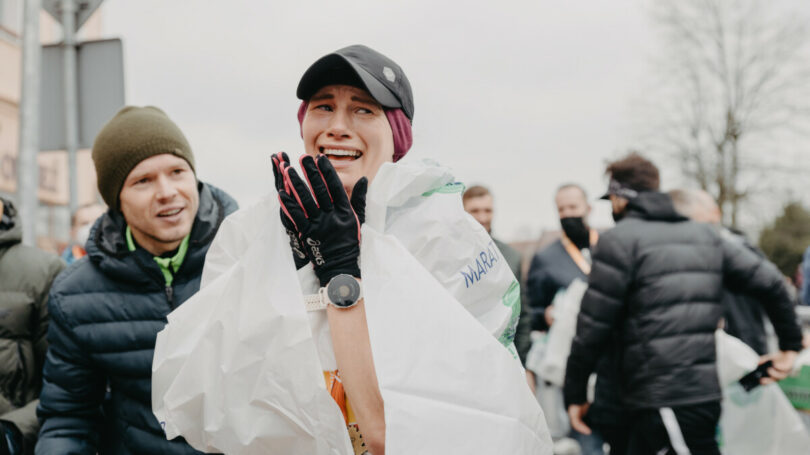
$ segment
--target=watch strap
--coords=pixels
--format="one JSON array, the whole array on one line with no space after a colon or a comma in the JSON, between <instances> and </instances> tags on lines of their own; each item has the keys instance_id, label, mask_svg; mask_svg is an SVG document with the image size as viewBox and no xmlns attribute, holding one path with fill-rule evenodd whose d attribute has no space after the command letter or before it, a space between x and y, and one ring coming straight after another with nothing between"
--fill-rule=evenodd
<instances>
[{"instance_id":1,"label":"watch strap","mask_svg":"<svg viewBox=\"0 0 810 455\"><path fill-rule=\"evenodd\" d=\"M305 308L307 312L316 311L326 309L329 304L332 304L328 296L326 287L320 287L317 293L305 295L304 300ZM359 287L359 295L355 303L345 308L349 308L353 306L363 298L362 287Z\"/></svg>"},{"instance_id":2,"label":"watch strap","mask_svg":"<svg viewBox=\"0 0 810 455\"><path fill-rule=\"evenodd\" d=\"M305 308L307 312L316 311L326 309L329 303L327 298L325 294L325 288L321 287L318 292L319 293L305 295L304 298Z\"/></svg>"}]
</instances>

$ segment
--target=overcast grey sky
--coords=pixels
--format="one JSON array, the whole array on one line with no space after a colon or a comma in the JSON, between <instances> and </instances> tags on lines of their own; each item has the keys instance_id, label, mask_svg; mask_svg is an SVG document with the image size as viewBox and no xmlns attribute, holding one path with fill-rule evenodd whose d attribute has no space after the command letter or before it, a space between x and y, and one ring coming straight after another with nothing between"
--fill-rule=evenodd
<instances>
[{"instance_id":1,"label":"overcast grey sky","mask_svg":"<svg viewBox=\"0 0 810 455\"><path fill-rule=\"evenodd\" d=\"M406 160L428 157L452 168L462 183L489 185L496 198L495 234L510 241L538 236L542 228L558 228L552 193L563 182L581 182L594 200L607 186L603 174L605 161L623 151L631 139L627 112L643 80L653 37L641 0L612 0L580 2L520 1L483 2L389 1L341 1L269 2L238 0L225 1L107 0L102 6L104 35L124 39L127 104L160 106L181 126L194 148L199 178L224 188L244 206L254 202L271 189L272 177L268 156L281 149L295 155L303 152L296 117L295 87L304 70L319 57L345 45L364 43L390 56L402 66L412 83L415 98L414 145ZM611 226L607 202L595 202L592 225Z\"/></svg>"}]
</instances>

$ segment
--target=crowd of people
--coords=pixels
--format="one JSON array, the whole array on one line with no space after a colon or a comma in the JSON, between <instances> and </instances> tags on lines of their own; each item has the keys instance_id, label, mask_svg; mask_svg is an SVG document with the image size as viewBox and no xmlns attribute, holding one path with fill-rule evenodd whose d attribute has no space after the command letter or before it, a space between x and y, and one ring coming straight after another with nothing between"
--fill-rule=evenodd
<instances>
[{"instance_id":1,"label":"crowd of people","mask_svg":"<svg viewBox=\"0 0 810 455\"><path fill-rule=\"evenodd\" d=\"M720 453L716 442L721 396L714 356L715 330L720 327L772 362L763 384L786 378L804 342L794 309L797 293L771 262L740 233L723 227L719 207L705 190L680 189L661 193L657 166L640 155L634 152L608 165L609 188L602 199L611 201L616 226L600 234L587 223L591 208L584 188L572 182L560 185L554 197L560 220L561 237L532 255L526 279L525 293L530 317L520 331L547 332L554 323L554 299L578 279L589 282L583 298L565 376L564 401L570 420L570 434L583 454L623 453ZM778 352L769 353L765 321L770 321L778 337ZM491 200L483 218L473 205L464 207L489 230L492 208ZM597 379L592 400L587 399L587 384L592 372ZM468 189L469 198L482 193L478 186Z\"/></svg>"},{"instance_id":2,"label":"crowd of people","mask_svg":"<svg viewBox=\"0 0 810 455\"><path fill-rule=\"evenodd\" d=\"M265 453L403 453L450 453L468 443L470 453L495 453L490 447L505 447L514 453L551 454L555 449L535 396L545 379L525 365L536 334L550 331L555 325L555 299L576 280L586 282L560 394L570 421L570 434L584 454L720 454L716 437L722 397L716 366L715 332L720 326L771 362L760 379L764 385L787 377L804 343L794 307L796 298L781 273L743 235L722 227L720 210L707 193L683 188L662 193L656 165L634 152L607 165L608 189L602 199L610 201L617 226L601 232L589 225L590 201L581 184L565 183L553 194L561 227L560 237L525 260L518 251L491 235L495 201L487 187L459 185L445 167L402 161L412 146L413 96L406 74L391 58L359 44L325 55L304 72L297 89L303 150L297 171L287 154L275 153L268 164L277 189L262 205L242 210L225 191L197 179L195 156L182 130L160 108L126 106L97 134L92 151L99 191L106 205L85 206L72 215L71 240L61 259L21 244L21 222L12 202L0 198L0 431L0 454L191 454L212 448L224 451L215 434L203 445L191 430L169 439L167 428L181 428L177 422L159 419L156 406L167 391L152 386L164 371L154 360L158 333L182 327L170 314L204 308L205 291L218 282L226 289L249 252L259 250L274 264L287 270L301 302L289 316L272 304L288 292L268 290L268 310L280 313L258 349L281 353L293 337L312 357L287 360L313 363L325 401L279 399L260 410L288 423L260 440ZM453 362L405 350L393 361L375 343L394 335L375 331L374 323L385 320L385 301L402 301L395 288L375 285L388 261L405 261L422 270L436 299L465 310L447 325L444 336L461 337ZM312 434L295 434L313 415L324 422L339 422L344 436L332 446ZM202 432L217 425L207 415L224 389L197 395L199 418L190 425ZM381 236L398 245L395 257L365 257L365 239ZM418 416L394 399L398 394L438 403ZM420 314L396 313L406 333L422 337ZM261 231L286 232L282 251L261 241ZM227 367L189 364L203 378ZM437 381L424 390L408 389L422 374ZM474 397L462 406L449 400L450 390ZM773 325L779 347L770 353L766 325ZM247 388L261 382L255 373L241 372ZM160 349L181 353L176 336ZM397 361L409 367L407 374L393 374ZM224 319L215 322L224 334L232 329ZM596 385L591 399L588 383L595 373ZM247 278L235 285L261 287ZM396 183L384 193L381 182ZM275 389L271 398L290 392Z\"/></svg>"}]
</instances>

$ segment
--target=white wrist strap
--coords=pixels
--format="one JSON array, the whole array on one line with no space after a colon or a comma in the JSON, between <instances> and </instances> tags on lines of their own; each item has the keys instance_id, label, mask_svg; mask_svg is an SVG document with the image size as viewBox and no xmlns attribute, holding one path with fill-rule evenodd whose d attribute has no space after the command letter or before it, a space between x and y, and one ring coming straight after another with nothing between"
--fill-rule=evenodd
<instances>
[{"instance_id":1,"label":"white wrist strap","mask_svg":"<svg viewBox=\"0 0 810 455\"><path fill-rule=\"evenodd\" d=\"M307 312L313 311L317 311L325 309L328 305L328 301L325 292L325 288L323 287L319 289L318 293L314 294L305 295L304 298L305 308Z\"/></svg>"}]
</instances>

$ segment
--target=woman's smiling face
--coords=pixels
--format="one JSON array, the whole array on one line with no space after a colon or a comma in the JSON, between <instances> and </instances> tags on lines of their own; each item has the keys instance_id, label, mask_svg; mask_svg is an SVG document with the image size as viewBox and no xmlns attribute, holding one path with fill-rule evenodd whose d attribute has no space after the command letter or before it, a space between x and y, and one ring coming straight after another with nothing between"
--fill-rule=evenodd
<instances>
[{"instance_id":1,"label":"woman's smiling face","mask_svg":"<svg viewBox=\"0 0 810 455\"><path fill-rule=\"evenodd\" d=\"M326 155L338 173L344 187L349 194L357 181L365 175L371 182L383 163L393 161L394 147L392 130L382 106L373 99L365 90L347 85L329 85L318 90L309 100L302 126L302 130L306 153L315 156L321 153Z\"/></svg>"}]
</instances>

